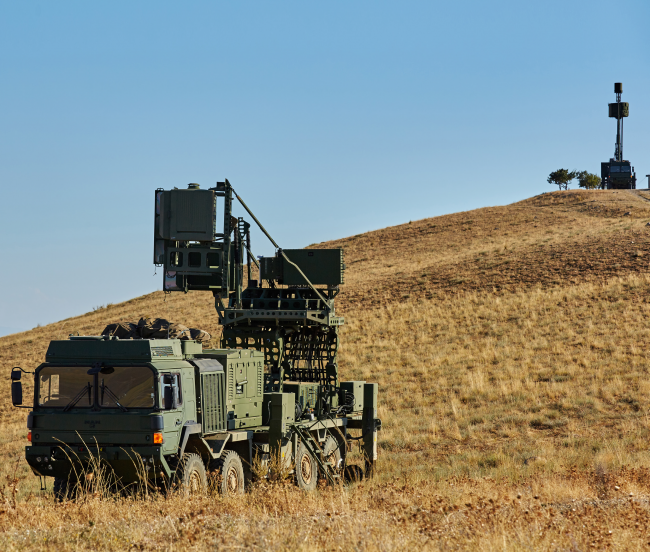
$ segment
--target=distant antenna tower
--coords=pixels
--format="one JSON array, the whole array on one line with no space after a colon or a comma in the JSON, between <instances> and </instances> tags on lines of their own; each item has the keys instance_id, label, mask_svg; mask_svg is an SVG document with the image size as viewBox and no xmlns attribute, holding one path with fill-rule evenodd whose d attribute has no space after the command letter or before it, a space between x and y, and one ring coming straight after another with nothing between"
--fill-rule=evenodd
<instances>
[{"instance_id":1,"label":"distant antenna tower","mask_svg":"<svg viewBox=\"0 0 650 552\"><path fill-rule=\"evenodd\" d=\"M621 97L623 90L622 83L615 83L616 102L608 104L609 106L609 118L617 118L617 134L614 159L616 161L623 161L623 118L629 116L629 103L625 102L621 102Z\"/></svg>"},{"instance_id":2,"label":"distant antenna tower","mask_svg":"<svg viewBox=\"0 0 650 552\"><path fill-rule=\"evenodd\" d=\"M636 174L630 162L623 159L623 118L629 116L629 104L626 102L621 102L622 88L622 83L615 83L616 103L608 103L609 109L609 118L617 118L617 133L615 151L614 157L608 162L601 163L601 188L606 189L636 189Z\"/></svg>"}]
</instances>

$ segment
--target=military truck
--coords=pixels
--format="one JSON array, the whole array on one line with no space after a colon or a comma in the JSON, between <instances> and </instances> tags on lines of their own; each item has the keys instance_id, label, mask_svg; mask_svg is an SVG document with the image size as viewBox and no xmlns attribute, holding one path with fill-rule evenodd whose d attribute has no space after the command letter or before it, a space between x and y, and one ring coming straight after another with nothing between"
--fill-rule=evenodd
<instances>
[{"instance_id":1,"label":"military truck","mask_svg":"<svg viewBox=\"0 0 650 552\"><path fill-rule=\"evenodd\" d=\"M634 169L631 165L630 161L624 160L617 161L614 157L608 162L601 162L601 189L636 189L636 175Z\"/></svg>"},{"instance_id":2,"label":"military truck","mask_svg":"<svg viewBox=\"0 0 650 552\"><path fill-rule=\"evenodd\" d=\"M205 490L210 473L223 494L242 494L253 476L253 466L271 466L274 460L291 472L298 487L312 491L321 479L330 484L371 474L377 457L377 431L382 427L377 415L378 384L361 381L339 382L337 358L338 330L345 320L335 315L334 300L343 281L345 266L341 249L281 250L227 181L205 191L193 183L184 190L155 190L154 262L163 267L163 287L166 292L198 290L212 291L223 332L219 349L206 348L193 339L119 339L116 335L76 336L50 342L44 363L35 370L33 403L23 407L21 376L27 371L16 367L11 372L13 405L30 409L27 422L30 444L25 451L27 462L36 476L54 476L54 493L61 499L72 495L100 467L121 489L143 484L152 489L182 489L185 493ZM251 252L249 223L232 216L233 194L276 247L276 256L256 259ZM348 451L357 442L365 462L352 466L348 461ZM216 233L217 198L225 202L222 232ZM252 278L255 268L260 279Z\"/></svg>"},{"instance_id":3,"label":"military truck","mask_svg":"<svg viewBox=\"0 0 650 552\"><path fill-rule=\"evenodd\" d=\"M617 122L617 132L614 156L607 162L601 162L601 189L636 189L636 175L633 167L629 161L623 159L623 123L625 118L629 116L629 103L621 101L622 91L622 83L615 83L616 102L608 104L610 118L615 118Z\"/></svg>"}]
</instances>

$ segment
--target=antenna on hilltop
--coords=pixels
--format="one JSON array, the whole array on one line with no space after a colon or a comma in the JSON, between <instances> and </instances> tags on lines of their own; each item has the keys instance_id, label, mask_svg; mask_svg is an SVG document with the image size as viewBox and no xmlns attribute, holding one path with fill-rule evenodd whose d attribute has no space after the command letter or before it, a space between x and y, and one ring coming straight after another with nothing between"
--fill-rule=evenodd
<instances>
[{"instance_id":1,"label":"antenna on hilltop","mask_svg":"<svg viewBox=\"0 0 650 552\"><path fill-rule=\"evenodd\" d=\"M636 176L634 170L629 161L625 161L623 157L623 119L629 116L629 103L620 101L623 90L622 83L619 82L614 84L614 90L616 97L616 102L608 104L610 118L616 118L617 122L617 133L614 158L610 158L610 162L601 163L601 188L606 189L636 189Z\"/></svg>"},{"instance_id":2,"label":"antenna on hilltop","mask_svg":"<svg viewBox=\"0 0 650 552\"><path fill-rule=\"evenodd\" d=\"M609 118L617 118L617 134L614 161L623 161L623 118L629 116L629 103L625 102L621 102L621 97L623 90L622 83L615 83L614 89L616 96L616 102L608 104L609 106Z\"/></svg>"}]
</instances>

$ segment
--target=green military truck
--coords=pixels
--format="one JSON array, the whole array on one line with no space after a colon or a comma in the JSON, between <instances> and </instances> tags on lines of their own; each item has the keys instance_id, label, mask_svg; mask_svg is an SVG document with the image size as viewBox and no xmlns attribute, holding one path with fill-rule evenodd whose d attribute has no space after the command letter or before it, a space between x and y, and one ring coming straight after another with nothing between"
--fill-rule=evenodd
<instances>
[{"instance_id":1,"label":"green military truck","mask_svg":"<svg viewBox=\"0 0 650 552\"><path fill-rule=\"evenodd\" d=\"M269 466L274 458L291 473L300 489L313 490L321 478L330 484L371 473L377 457L377 432L382 425L377 416L377 384L355 381L339 382L337 361L338 329L344 320L335 315L333 304L344 270L340 250L298 250L290 255L278 248L276 256L251 262L249 225L231 216L233 193L257 223L256 219L226 180L208 194L196 194L198 185L163 195L156 190L155 262L164 265L164 288L172 291L212 290L223 331L220 349L207 349L193 339L119 339L116 335L76 336L50 342L44 363L35 370L33 404L23 406L22 368L11 370L13 405L31 409L27 421L31 444L26 447L26 459L35 475L54 477L54 493L63 500L99 468L123 489L144 483L151 489L181 488L186 492L205 490L210 473L223 494L243 493L255 467ZM196 218L216 216L216 197L225 198L224 231L201 240L168 238L158 219L167 209L172 225L197 230ZM347 456L354 442L360 443L364 463L351 466ZM252 263L259 269L259 281L252 278ZM248 254L248 264L243 264L244 249Z\"/></svg>"}]
</instances>

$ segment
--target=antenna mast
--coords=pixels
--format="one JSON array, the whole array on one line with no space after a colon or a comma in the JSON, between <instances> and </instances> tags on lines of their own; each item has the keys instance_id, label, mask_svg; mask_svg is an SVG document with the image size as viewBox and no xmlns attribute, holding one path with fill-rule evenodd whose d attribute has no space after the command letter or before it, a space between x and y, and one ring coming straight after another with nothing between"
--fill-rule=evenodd
<instances>
[{"instance_id":1,"label":"antenna mast","mask_svg":"<svg viewBox=\"0 0 650 552\"><path fill-rule=\"evenodd\" d=\"M629 112L629 104L625 102L621 102L622 88L622 83L615 83L616 103L609 104L609 116L617 119L617 134L614 159L616 161L623 161L623 118L628 116Z\"/></svg>"}]
</instances>

